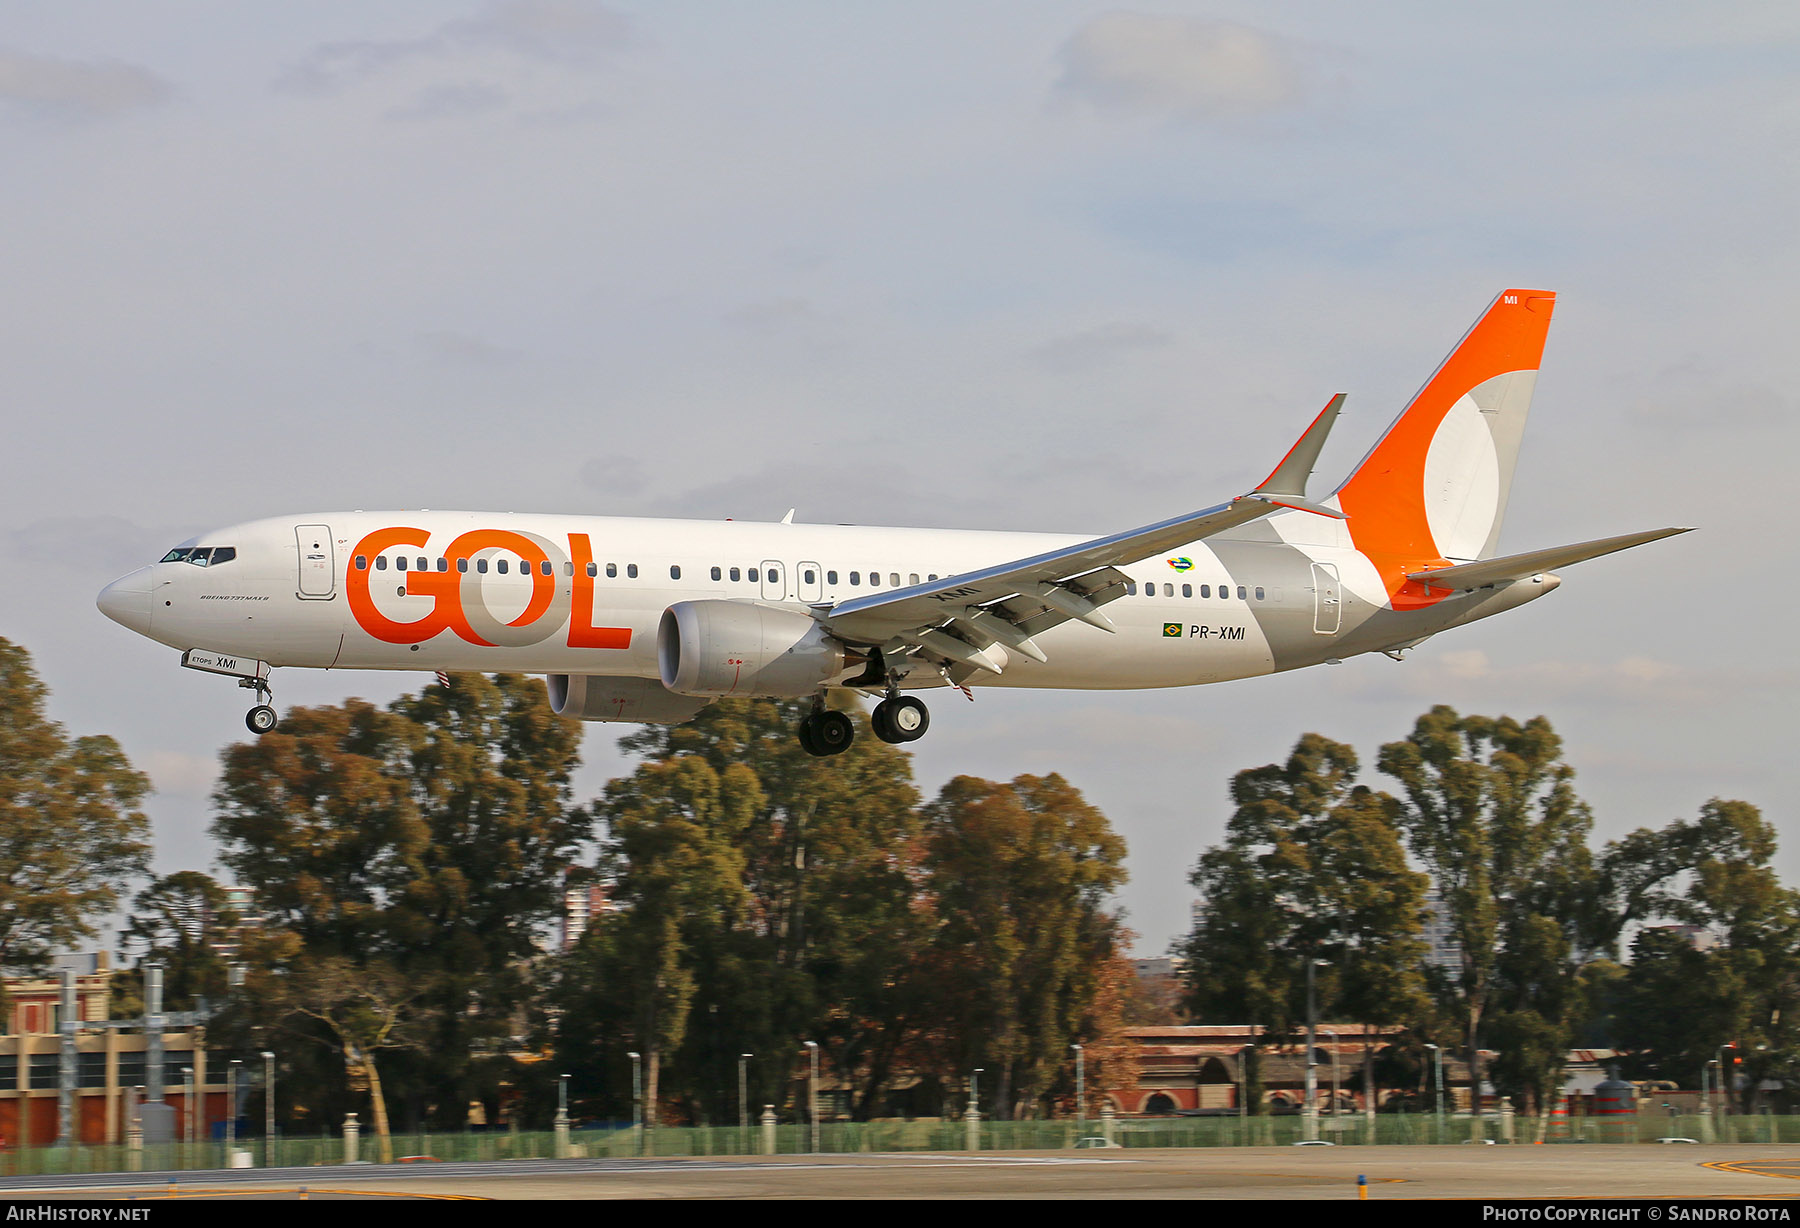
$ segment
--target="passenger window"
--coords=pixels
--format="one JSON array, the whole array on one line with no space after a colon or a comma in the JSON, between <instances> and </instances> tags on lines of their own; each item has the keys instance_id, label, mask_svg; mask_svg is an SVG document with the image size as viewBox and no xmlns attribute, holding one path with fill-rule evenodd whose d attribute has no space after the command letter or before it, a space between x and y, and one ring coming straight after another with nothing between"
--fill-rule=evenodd
<instances>
[{"instance_id":1,"label":"passenger window","mask_svg":"<svg viewBox=\"0 0 1800 1228\"><path fill-rule=\"evenodd\" d=\"M900 578L898 573L889 573L889 584L893 587L900 587Z\"/></svg>"},{"instance_id":2,"label":"passenger window","mask_svg":"<svg viewBox=\"0 0 1800 1228\"><path fill-rule=\"evenodd\" d=\"M803 579L805 583L809 585L815 583L817 574L814 570L809 569L803 573Z\"/></svg>"},{"instance_id":3,"label":"passenger window","mask_svg":"<svg viewBox=\"0 0 1800 1228\"><path fill-rule=\"evenodd\" d=\"M502 575L509 574L509 560L503 557L496 560L496 571Z\"/></svg>"},{"instance_id":4,"label":"passenger window","mask_svg":"<svg viewBox=\"0 0 1800 1228\"><path fill-rule=\"evenodd\" d=\"M747 575L748 581L754 583L758 582L760 573L758 568L752 568L747 569Z\"/></svg>"},{"instance_id":5,"label":"passenger window","mask_svg":"<svg viewBox=\"0 0 1800 1228\"><path fill-rule=\"evenodd\" d=\"M1246 598L1246 587L1241 585L1237 587L1237 597L1240 601Z\"/></svg>"},{"instance_id":6,"label":"passenger window","mask_svg":"<svg viewBox=\"0 0 1800 1228\"><path fill-rule=\"evenodd\" d=\"M487 574L489 570L489 560L485 558L481 558L476 560L476 569L479 574Z\"/></svg>"},{"instance_id":7,"label":"passenger window","mask_svg":"<svg viewBox=\"0 0 1800 1228\"><path fill-rule=\"evenodd\" d=\"M609 562L606 567L606 576L609 578L616 578L618 573L617 564Z\"/></svg>"},{"instance_id":8,"label":"passenger window","mask_svg":"<svg viewBox=\"0 0 1800 1228\"><path fill-rule=\"evenodd\" d=\"M356 555L354 561L355 570L367 570L367 557L362 555Z\"/></svg>"},{"instance_id":9,"label":"passenger window","mask_svg":"<svg viewBox=\"0 0 1800 1228\"><path fill-rule=\"evenodd\" d=\"M541 575L546 576L553 576L553 564L548 560L541 560L539 564L539 570Z\"/></svg>"},{"instance_id":10,"label":"passenger window","mask_svg":"<svg viewBox=\"0 0 1800 1228\"><path fill-rule=\"evenodd\" d=\"M939 578L936 573L932 573L928 575L928 581L935 581Z\"/></svg>"},{"instance_id":11,"label":"passenger window","mask_svg":"<svg viewBox=\"0 0 1800 1228\"><path fill-rule=\"evenodd\" d=\"M627 578L634 579L638 577L638 565L633 563L627 565Z\"/></svg>"},{"instance_id":12,"label":"passenger window","mask_svg":"<svg viewBox=\"0 0 1800 1228\"><path fill-rule=\"evenodd\" d=\"M766 571L766 579L771 584L779 584L781 581L781 575L778 569L769 567Z\"/></svg>"},{"instance_id":13,"label":"passenger window","mask_svg":"<svg viewBox=\"0 0 1800 1228\"><path fill-rule=\"evenodd\" d=\"M849 583L853 586L860 586L860 573L856 571L849 572Z\"/></svg>"},{"instance_id":14,"label":"passenger window","mask_svg":"<svg viewBox=\"0 0 1800 1228\"><path fill-rule=\"evenodd\" d=\"M910 572L908 581L909 585L917 585L921 582L919 574Z\"/></svg>"},{"instance_id":15,"label":"passenger window","mask_svg":"<svg viewBox=\"0 0 1800 1228\"><path fill-rule=\"evenodd\" d=\"M572 561L569 561L564 563L564 572L565 576L574 576L574 565Z\"/></svg>"},{"instance_id":16,"label":"passenger window","mask_svg":"<svg viewBox=\"0 0 1800 1228\"><path fill-rule=\"evenodd\" d=\"M445 557L440 557L435 560L435 570L441 573L448 571L448 561Z\"/></svg>"},{"instance_id":17,"label":"passenger window","mask_svg":"<svg viewBox=\"0 0 1800 1228\"><path fill-rule=\"evenodd\" d=\"M469 570L469 559L466 557L461 557L456 560L458 573L467 574Z\"/></svg>"},{"instance_id":18,"label":"passenger window","mask_svg":"<svg viewBox=\"0 0 1800 1228\"><path fill-rule=\"evenodd\" d=\"M1193 585L1184 583L1182 586L1182 596L1185 598L1191 598L1193 595Z\"/></svg>"},{"instance_id":19,"label":"passenger window","mask_svg":"<svg viewBox=\"0 0 1800 1228\"><path fill-rule=\"evenodd\" d=\"M828 584L834 586L838 585L838 573L834 570L828 570L826 574Z\"/></svg>"},{"instance_id":20,"label":"passenger window","mask_svg":"<svg viewBox=\"0 0 1800 1228\"><path fill-rule=\"evenodd\" d=\"M422 556L417 559L417 565L416 570L423 571L429 570L429 560Z\"/></svg>"},{"instance_id":21,"label":"passenger window","mask_svg":"<svg viewBox=\"0 0 1800 1228\"><path fill-rule=\"evenodd\" d=\"M671 565L669 572L672 580L679 580L681 577L681 569L679 565Z\"/></svg>"},{"instance_id":22,"label":"passenger window","mask_svg":"<svg viewBox=\"0 0 1800 1228\"><path fill-rule=\"evenodd\" d=\"M1207 584L1202 584L1199 590L1201 598L1211 598L1211 586Z\"/></svg>"},{"instance_id":23,"label":"passenger window","mask_svg":"<svg viewBox=\"0 0 1800 1228\"><path fill-rule=\"evenodd\" d=\"M869 574L869 584L873 587L879 587L881 582L880 573L872 571Z\"/></svg>"},{"instance_id":24,"label":"passenger window","mask_svg":"<svg viewBox=\"0 0 1800 1228\"><path fill-rule=\"evenodd\" d=\"M1261 601L1265 599L1265 591L1263 587L1259 586L1255 588L1255 599Z\"/></svg>"},{"instance_id":25,"label":"passenger window","mask_svg":"<svg viewBox=\"0 0 1800 1228\"><path fill-rule=\"evenodd\" d=\"M1138 590L1136 582L1128 580L1126 583L1126 589L1127 595L1136 595Z\"/></svg>"},{"instance_id":26,"label":"passenger window","mask_svg":"<svg viewBox=\"0 0 1800 1228\"><path fill-rule=\"evenodd\" d=\"M737 567L732 567L729 571L729 577L732 582L739 582L741 579L741 570Z\"/></svg>"},{"instance_id":27,"label":"passenger window","mask_svg":"<svg viewBox=\"0 0 1800 1228\"><path fill-rule=\"evenodd\" d=\"M592 562L588 562L585 567L586 575L590 578L596 577L598 573L598 569L596 564Z\"/></svg>"},{"instance_id":28,"label":"passenger window","mask_svg":"<svg viewBox=\"0 0 1800 1228\"><path fill-rule=\"evenodd\" d=\"M408 559L404 556L397 556L395 563L397 570L404 571L408 570Z\"/></svg>"},{"instance_id":29,"label":"passenger window","mask_svg":"<svg viewBox=\"0 0 1800 1228\"><path fill-rule=\"evenodd\" d=\"M710 570L710 577L714 582L722 580L722 569L717 566L713 566Z\"/></svg>"},{"instance_id":30,"label":"passenger window","mask_svg":"<svg viewBox=\"0 0 1800 1228\"><path fill-rule=\"evenodd\" d=\"M1156 587L1154 582L1146 582L1144 585L1144 595L1148 597L1154 597L1156 594Z\"/></svg>"}]
</instances>

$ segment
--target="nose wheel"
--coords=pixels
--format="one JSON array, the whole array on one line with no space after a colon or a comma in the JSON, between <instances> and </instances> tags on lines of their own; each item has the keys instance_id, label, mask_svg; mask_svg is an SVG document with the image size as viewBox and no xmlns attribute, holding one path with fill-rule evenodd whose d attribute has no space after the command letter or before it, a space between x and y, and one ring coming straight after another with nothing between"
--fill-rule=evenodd
<instances>
[{"instance_id":1,"label":"nose wheel","mask_svg":"<svg viewBox=\"0 0 1800 1228\"><path fill-rule=\"evenodd\" d=\"M255 690L258 703L246 714L245 723L250 732L259 736L274 730L279 722L278 714L268 701L273 697L265 679L241 678L239 682L240 687Z\"/></svg>"}]
</instances>

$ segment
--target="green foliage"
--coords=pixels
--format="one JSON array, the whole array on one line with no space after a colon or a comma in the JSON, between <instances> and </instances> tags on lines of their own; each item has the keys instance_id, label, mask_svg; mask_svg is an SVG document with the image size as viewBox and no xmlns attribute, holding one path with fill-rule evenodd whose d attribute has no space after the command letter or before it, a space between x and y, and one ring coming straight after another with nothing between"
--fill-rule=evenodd
<instances>
[{"instance_id":1,"label":"green foliage","mask_svg":"<svg viewBox=\"0 0 1800 1228\"><path fill-rule=\"evenodd\" d=\"M46 968L50 955L96 935L92 921L117 906L125 880L146 870L150 824L138 805L151 786L147 777L132 769L116 742L105 736L70 737L44 714L47 691L34 672L26 650L0 638L0 969L34 973Z\"/></svg>"},{"instance_id":2,"label":"green foliage","mask_svg":"<svg viewBox=\"0 0 1800 1228\"><path fill-rule=\"evenodd\" d=\"M164 1003L170 1010L190 1010L201 996L220 1002L229 988L229 969L216 947L238 923L239 918L228 908L226 890L208 875L195 871L182 871L153 879L134 899L129 919L120 935L121 955L130 956L135 950L138 964L157 963L164 967Z\"/></svg>"},{"instance_id":3,"label":"green foliage","mask_svg":"<svg viewBox=\"0 0 1800 1228\"><path fill-rule=\"evenodd\" d=\"M541 681L517 676L456 675L452 687L434 687L382 709L354 699L341 707L293 709L276 732L226 750L212 828L224 864L253 889L270 930L292 936L294 959L343 960L356 967L391 968L423 991L414 1014L431 1020L429 1041L407 1046L391 1063L390 1090L411 1102L411 1116L460 1126L469 1100L495 1098L500 1070L471 1056L509 1047L517 1010L527 997L539 930L558 913L563 873L592 829L592 816L569 802L569 777L578 760L580 727L550 713ZM245 1029L271 1026L252 995Z\"/></svg>"}]
</instances>

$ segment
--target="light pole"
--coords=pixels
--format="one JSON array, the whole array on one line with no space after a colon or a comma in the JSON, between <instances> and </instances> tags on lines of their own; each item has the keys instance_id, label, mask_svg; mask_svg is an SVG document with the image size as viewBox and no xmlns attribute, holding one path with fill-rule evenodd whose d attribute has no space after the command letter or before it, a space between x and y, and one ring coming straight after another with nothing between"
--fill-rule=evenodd
<instances>
[{"instance_id":1,"label":"light pole","mask_svg":"<svg viewBox=\"0 0 1800 1228\"><path fill-rule=\"evenodd\" d=\"M630 1051L628 1055L632 1062L633 1072L633 1128L635 1154L642 1155L643 1149L643 1111L641 1081L641 1055L635 1051Z\"/></svg>"},{"instance_id":2,"label":"light pole","mask_svg":"<svg viewBox=\"0 0 1800 1228\"><path fill-rule=\"evenodd\" d=\"M1725 1049L1737 1050L1734 1042L1721 1045L1717 1052L1718 1080L1721 1108L1719 1116L1723 1118L1732 1112L1731 1093L1735 1090L1736 1078L1728 1070L1723 1059Z\"/></svg>"},{"instance_id":3,"label":"light pole","mask_svg":"<svg viewBox=\"0 0 1800 1228\"><path fill-rule=\"evenodd\" d=\"M809 1053L810 1069L808 1093L811 1128L811 1152L815 1154L819 1152L820 1137L817 1100L817 1089L819 1048L816 1042L808 1040L804 1044Z\"/></svg>"},{"instance_id":4,"label":"light pole","mask_svg":"<svg viewBox=\"0 0 1800 1228\"><path fill-rule=\"evenodd\" d=\"M274 1055L272 1051L261 1051L264 1067L265 1113L265 1167L274 1167L275 1109Z\"/></svg>"},{"instance_id":5,"label":"light pole","mask_svg":"<svg viewBox=\"0 0 1800 1228\"><path fill-rule=\"evenodd\" d=\"M979 1076L986 1069L978 1067L972 1070L970 1084L970 1107L979 1114L979 1097L978 1082Z\"/></svg>"},{"instance_id":6,"label":"light pole","mask_svg":"<svg viewBox=\"0 0 1800 1228\"><path fill-rule=\"evenodd\" d=\"M1237 1065L1239 1140L1241 1146L1246 1142L1248 1109L1247 1092L1247 1071L1246 1054L1254 1048L1254 1043L1242 1045L1237 1052Z\"/></svg>"},{"instance_id":7,"label":"light pole","mask_svg":"<svg viewBox=\"0 0 1800 1228\"><path fill-rule=\"evenodd\" d=\"M195 1080L193 1067L183 1067L182 1071L185 1091L185 1106L187 1119L183 1133L183 1144L184 1162L191 1164L191 1149L193 1142L197 1137L195 1106Z\"/></svg>"},{"instance_id":8,"label":"light pole","mask_svg":"<svg viewBox=\"0 0 1800 1228\"><path fill-rule=\"evenodd\" d=\"M1333 1029L1319 1029L1323 1034L1331 1037L1333 1046L1331 1053L1333 1077L1333 1097L1330 1114L1335 1121L1339 1111L1339 1100L1341 1093L1341 1085L1338 1049L1339 1041L1338 1034Z\"/></svg>"},{"instance_id":9,"label":"light pole","mask_svg":"<svg viewBox=\"0 0 1800 1228\"><path fill-rule=\"evenodd\" d=\"M1305 1070L1304 1112L1305 1138L1309 1140L1317 1139L1316 1068L1316 1042L1317 1020L1315 989L1315 968L1327 965L1327 961L1309 958L1307 964L1307 1060Z\"/></svg>"},{"instance_id":10,"label":"light pole","mask_svg":"<svg viewBox=\"0 0 1800 1228\"><path fill-rule=\"evenodd\" d=\"M1424 1047L1433 1051L1436 1069L1435 1090L1435 1098L1438 1142L1442 1141L1444 1126L1444 1112L1443 1105L1444 1091L1443 1082L1442 1051L1439 1046L1427 1043Z\"/></svg>"},{"instance_id":11,"label":"light pole","mask_svg":"<svg viewBox=\"0 0 1800 1228\"><path fill-rule=\"evenodd\" d=\"M1084 1079L1084 1050L1081 1044L1071 1044L1076 1057L1076 1101L1077 1139L1081 1138L1084 1131L1085 1098Z\"/></svg>"},{"instance_id":12,"label":"light pole","mask_svg":"<svg viewBox=\"0 0 1800 1228\"><path fill-rule=\"evenodd\" d=\"M747 1091L747 1061L755 1055L748 1053L741 1053L739 1059L739 1120L740 1130L746 1130L748 1126Z\"/></svg>"},{"instance_id":13,"label":"light pole","mask_svg":"<svg viewBox=\"0 0 1800 1228\"><path fill-rule=\"evenodd\" d=\"M225 1139L226 1167L234 1167L234 1155L236 1148L236 1127L238 1112L238 1096L242 1067L242 1062L238 1059L231 1059L228 1066L228 1106Z\"/></svg>"},{"instance_id":14,"label":"light pole","mask_svg":"<svg viewBox=\"0 0 1800 1228\"><path fill-rule=\"evenodd\" d=\"M569 1073L559 1074L558 1091L558 1109L553 1125L557 1143L559 1158L565 1158L569 1153L569 1140L568 1135L570 1123L568 1112L568 1093Z\"/></svg>"}]
</instances>

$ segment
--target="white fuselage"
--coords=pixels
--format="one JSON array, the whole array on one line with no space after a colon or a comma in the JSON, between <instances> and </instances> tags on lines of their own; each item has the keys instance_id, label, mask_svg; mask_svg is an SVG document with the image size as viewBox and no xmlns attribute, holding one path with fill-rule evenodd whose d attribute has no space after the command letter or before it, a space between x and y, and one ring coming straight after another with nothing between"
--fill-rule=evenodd
<instances>
[{"instance_id":1,"label":"white fuselage","mask_svg":"<svg viewBox=\"0 0 1800 1228\"><path fill-rule=\"evenodd\" d=\"M99 602L110 617L172 648L243 655L277 666L341 669L501 671L656 679L658 622L676 602L722 599L760 602L806 611L1086 541L1081 535L423 511L338 513L260 520L209 533L110 586ZM1098 689L1187 686L1263 674L1407 642L1549 591L1554 579L1496 605L1463 597L1396 612L1376 562L1356 550L1338 522L1282 512L1249 534L1218 537L1122 568L1135 590L1106 607L1116 635L1074 621L1041 634L1045 663L1014 654L1003 673L972 678L971 685ZM942 685L940 675L923 671L907 680L908 687Z\"/></svg>"}]
</instances>

